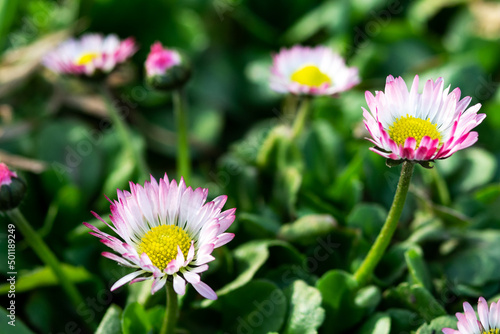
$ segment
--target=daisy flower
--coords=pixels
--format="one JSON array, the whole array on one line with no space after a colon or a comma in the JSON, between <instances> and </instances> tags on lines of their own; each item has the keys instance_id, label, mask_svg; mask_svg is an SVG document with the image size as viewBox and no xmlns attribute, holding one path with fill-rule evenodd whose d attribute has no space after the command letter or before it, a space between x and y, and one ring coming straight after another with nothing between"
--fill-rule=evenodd
<instances>
[{"instance_id":1,"label":"daisy flower","mask_svg":"<svg viewBox=\"0 0 500 334\"><path fill-rule=\"evenodd\" d=\"M151 46L151 50L146 59L145 65L147 76L162 75L170 68L181 63L181 57L179 53L175 50L164 48L160 42L156 42Z\"/></svg>"},{"instance_id":2,"label":"daisy flower","mask_svg":"<svg viewBox=\"0 0 500 334\"><path fill-rule=\"evenodd\" d=\"M152 176L150 182L146 182L143 186L130 182L130 191L117 191L118 199L111 202L110 229L121 238L107 234L90 224L83 223L92 230L91 234L98 238L119 255L103 251L102 255L123 265L137 270L122 277L111 287L111 291L129 282L133 283L146 280L154 280L151 291L152 295L163 287L168 279L172 279L175 292L182 296L185 292L186 282L190 283L203 297L216 300L217 296L208 285L201 281L200 274L208 269L208 263L215 259L211 254L214 249L227 243L233 239L234 234L225 232L235 219L235 208L220 212L228 196L220 196L205 204L209 189L186 187L183 178L178 184L174 179L170 182L166 174L158 183ZM100 216L92 212L96 218L105 222Z\"/></svg>"},{"instance_id":3,"label":"daisy flower","mask_svg":"<svg viewBox=\"0 0 500 334\"><path fill-rule=\"evenodd\" d=\"M347 67L343 58L328 48L323 46L318 46L313 48L300 46L297 45L289 49L282 48L278 54L274 55L271 69L270 86L272 90L282 93L286 93L312 95L333 95L348 90L360 82L358 74L358 69L354 67Z\"/></svg>"},{"instance_id":4,"label":"daisy flower","mask_svg":"<svg viewBox=\"0 0 500 334\"><path fill-rule=\"evenodd\" d=\"M395 78L390 75L387 79L384 93L378 90L375 96L368 91L364 94L370 111L363 108L364 123L372 138L368 138L376 147L370 149L383 157L394 160L403 160L426 161L447 158L457 151L473 145L478 140L478 133L471 130L483 121L485 114L478 114L481 104L467 108L471 101L471 97L460 98L461 93L459 87L450 92L450 86L443 90L443 79L439 77L436 81L428 80L424 86L423 93L418 93L419 79L418 74L414 79L410 91L401 77Z\"/></svg>"},{"instance_id":5,"label":"daisy flower","mask_svg":"<svg viewBox=\"0 0 500 334\"><path fill-rule=\"evenodd\" d=\"M455 313L458 320L457 325L458 331L450 328L443 328L442 330L444 334L496 334L500 333L500 300L496 303L492 302L489 309L486 301L483 297L479 297L478 306L479 322L475 312L470 304L466 302L463 305L464 309L464 313Z\"/></svg>"},{"instance_id":6,"label":"daisy flower","mask_svg":"<svg viewBox=\"0 0 500 334\"><path fill-rule=\"evenodd\" d=\"M129 58L137 51L137 47L133 38L130 37L122 41L114 34L104 36L100 34L91 33L83 35L80 39L70 39L64 42L56 49L45 56L42 63L48 68L57 73L64 74L93 76L97 72L110 73L116 66L116 65L125 61Z\"/></svg>"}]
</instances>

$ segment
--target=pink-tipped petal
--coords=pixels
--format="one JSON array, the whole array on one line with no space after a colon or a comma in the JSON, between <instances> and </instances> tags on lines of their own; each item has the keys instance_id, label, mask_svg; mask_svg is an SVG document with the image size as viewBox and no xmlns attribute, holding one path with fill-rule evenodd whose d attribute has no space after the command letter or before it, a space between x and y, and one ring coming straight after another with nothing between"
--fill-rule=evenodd
<instances>
[{"instance_id":1,"label":"pink-tipped petal","mask_svg":"<svg viewBox=\"0 0 500 334\"><path fill-rule=\"evenodd\" d=\"M206 298L211 300L215 300L217 299L217 295L213 290L213 289L208 286L208 285L201 281L199 283L195 284L193 284L193 286L199 294Z\"/></svg>"}]
</instances>

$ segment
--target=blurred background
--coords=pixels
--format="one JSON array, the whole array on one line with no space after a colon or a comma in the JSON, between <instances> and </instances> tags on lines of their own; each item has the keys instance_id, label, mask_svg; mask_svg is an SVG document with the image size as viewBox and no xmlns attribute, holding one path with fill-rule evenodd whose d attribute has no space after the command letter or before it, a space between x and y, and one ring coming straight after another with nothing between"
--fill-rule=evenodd
<instances>
[{"instance_id":1,"label":"blurred background","mask_svg":"<svg viewBox=\"0 0 500 334\"><path fill-rule=\"evenodd\" d=\"M444 77L445 86L460 87L463 96L472 96L472 104L481 103L488 118L477 128L480 143L441 162L432 173L417 167L415 187L404 212L405 230L398 232L399 241L411 238L423 249L433 278L453 277L452 293L458 297L445 307L457 312L462 297L499 294L500 237L496 207L500 194L498 163L500 155L500 96L497 91L500 83L500 2L455 0L382 1L378 0L295 1L233 0L60 0L0 0L0 160L19 171L29 186L28 195L20 208L61 260L66 263L84 296L95 296L117 277L110 272L123 269L98 254L105 249L80 225L84 221L94 222L90 209L106 216L110 206L103 194L115 199L116 189L126 188L129 180L136 181L135 162L124 160L117 137L106 122L106 110L101 96L84 82L74 78L61 78L40 65L42 56L68 37L88 32L115 33L121 38L134 36L141 49L107 79L118 101L116 105L125 116L154 176L175 176L175 128L170 94L155 92L144 84L144 61L154 41L183 50L190 58L194 74L186 88L189 106L190 136L194 168L191 187L209 187L211 198L223 193L229 196L227 207L237 207L236 239L220 253L206 279L216 290L232 280L242 269L234 265L231 249L255 239L283 239L304 255L312 253L312 244L283 232L282 225L308 214L328 214L336 223L322 235L333 234L344 246L335 257L309 272L312 281L331 268L352 269L374 239L392 199L399 172L397 168L387 169L383 158L369 151L361 121L365 90L383 90L386 75L403 76L408 83L418 73L422 81ZM282 174L285 183L276 185L272 162L260 167L256 160L267 134L285 119L286 98L270 90L268 80L273 53L293 45L327 45L344 56L349 66L358 66L362 83L337 98L323 97L314 100L314 116L302 147L304 169L291 169ZM23 241L18 239L17 267L26 279L18 282L18 315L33 332L64 332L64 321L79 319L55 282ZM211 325L202 330L186 320L200 309L185 307L181 323L195 333L217 333L216 322L223 318L225 328L232 328L231 317L216 307L199 316ZM405 268L394 264L402 253L394 249L394 258L387 259L386 270L379 271L380 286L387 287L403 279ZM6 234L0 230L0 273L7 272ZM122 306L140 292L118 290L111 301ZM469 229L479 233L479 247L466 248L473 241L463 239ZM271 259L256 275L272 280ZM98 323L110 302L95 307L95 318ZM439 180L445 180L450 198L438 194ZM464 258L472 264L478 256L485 266L462 268ZM1 306L7 305L6 288L0 281ZM187 300L198 302L196 294L191 292ZM428 233L414 234L424 224ZM7 219L0 216L0 227L7 225ZM431 289L439 295L439 283ZM164 296L154 297L151 306Z\"/></svg>"}]
</instances>

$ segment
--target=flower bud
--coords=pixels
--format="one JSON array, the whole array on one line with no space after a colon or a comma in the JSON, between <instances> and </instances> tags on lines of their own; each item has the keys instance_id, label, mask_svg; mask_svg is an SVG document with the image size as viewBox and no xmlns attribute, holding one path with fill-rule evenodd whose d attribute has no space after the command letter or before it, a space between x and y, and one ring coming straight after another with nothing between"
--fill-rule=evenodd
<instances>
[{"instance_id":1,"label":"flower bud","mask_svg":"<svg viewBox=\"0 0 500 334\"><path fill-rule=\"evenodd\" d=\"M20 203L24 197L26 190L26 185L23 180L19 179L16 172L11 171L4 163L0 163L0 210L4 211L16 208Z\"/></svg>"},{"instance_id":2,"label":"flower bud","mask_svg":"<svg viewBox=\"0 0 500 334\"><path fill-rule=\"evenodd\" d=\"M191 69L185 58L176 50L164 48L160 42L156 42L151 46L151 50L146 60L145 65L147 77L147 83L154 88L160 90L171 90L181 88L189 79L191 75Z\"/></svg>"}]
</instances>

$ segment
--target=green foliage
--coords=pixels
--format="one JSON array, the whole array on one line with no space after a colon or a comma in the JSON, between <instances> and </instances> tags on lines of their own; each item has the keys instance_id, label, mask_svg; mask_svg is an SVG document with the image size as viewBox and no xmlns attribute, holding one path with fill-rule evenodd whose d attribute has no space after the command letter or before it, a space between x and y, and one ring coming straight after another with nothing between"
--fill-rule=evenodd
<instances>
[{"instance_id":1,"label":"green foliage","mask_svg":"<svg viewBox=\"0 0 500 334\"><path fill-rule=\"evenodd\" d=\"M132 144L144 156L153 177L176 179L176 131L170 94L153 91L145 82L144 61L154 40L183 51L191 62L193 74L185 88L188 104L189 131L193 173L189 186L209 188L209 199L223 194L228 196L227 208L237 207L237 219L227 232L236 233L233 242L214 251L215 259L201 278L219 294L216 301L203 300L189 284L180 301L178 333L299 333L421 334L440 333L443 327L456 328L455 314L466 300L473 304L479 295L496 302L500 294L500 233L498 213L500 202L500 116L498 22L485 14L498 4L457 0L382 1L378 0L249 1L237 0L190 1L78 0L0 1L0 160L13 165L29 187L20 209L63 264L63 269L91 307L89 314L72 307L51 271L37 258L20 233L16 233L16 333L70 332L74 323L82 332L113 333L159 333L164 311L165 293L150 294L151 280L109 292L111 285L132 269L123 268L99 254L108 250L81 224L84 220L113 235L109 228L90 214L91 209L108 221L109 203L103 195L114 201L117 189L128 189L128 182L145 182L139 177L138 162L130 158L112 126L108 126L102 98L92 82L57 76L39 65L42 55L68 36L87 32L115 33L122 38L134 36L140 47L134 57L108 78L115 101L131 130ZM452 91L456 86L489 116L475 130L480 134L475 146L433 163L434 171L416 165L412 185L395 236L367 286L359 286L352 276L374 242L386 218L398 182L401 165L370 152L361 107L367 108L364 91L382 91L386 75L403 76L408 85L416 73L422 81L442 77ZM280 95L270 89L268 79L273 53L295 44L328 46L340 53L349 65L358 67L362 83L336 97L314 97L304 131L294 139L291 129L301 97ZM4 307L9 304L8 253L0 250L0 299ZM0 231L0 249L7 249L6 229ZM2 320L0 333L13 329ZM0 215L0 226L7 226L8 219ZM6 310L1 308L0 317L6 320Z\"/></svg>"}]
</instances>

